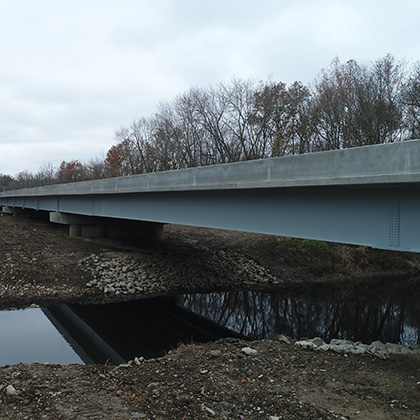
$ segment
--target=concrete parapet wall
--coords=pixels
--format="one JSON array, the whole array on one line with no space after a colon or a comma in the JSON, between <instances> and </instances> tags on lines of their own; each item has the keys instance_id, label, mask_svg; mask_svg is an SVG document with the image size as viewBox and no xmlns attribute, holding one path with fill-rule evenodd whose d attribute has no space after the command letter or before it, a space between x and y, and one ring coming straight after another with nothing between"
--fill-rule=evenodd
<instances>
[{"instance_id":1,"label":"concrete parapet wall","mask_svg":"<svg viewBox=\"0 0 420 420\"><path fill-rule=\"evenodd\" d=\"M367 185L405 183L420 183L420 139L407 142L384 144L298 155L184 169L122 177L55 185L19 190L0 192L0 198L11 197L55 196L144 193L157 192L219 190L294 187Z\"/></svg>"}]
</instances>

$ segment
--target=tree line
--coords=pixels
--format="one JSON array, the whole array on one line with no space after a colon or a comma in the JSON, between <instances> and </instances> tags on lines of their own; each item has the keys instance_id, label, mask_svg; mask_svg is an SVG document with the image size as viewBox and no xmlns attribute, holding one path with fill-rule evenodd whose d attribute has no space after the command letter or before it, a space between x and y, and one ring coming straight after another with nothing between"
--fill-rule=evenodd
<instances>
[{"instance_id":1,"label":"tree line","mask_svg":"<svg viewBox=\"0 0 420 420\"><path fill-rule=\"evenodd\" d=\"M77 160L65 161L56 169L49 164L44 166L35 174L24 171L13 177L0 174L0 188L19 188L162 171L192 167L361 146L420 138L420 62L409 64L390 55L386 56L368 64L362 64L353 59L343 63L336 57L327 68L323 69L312 83L307 86L298 81L288 85L282 82L233 79L213 86L192 88L169 102L161 103L154 114L147 117L141 116L129 125L120 127L115 133L115 143L107 152L105 157L93 159L85 164Z\"/></svg>"}]
</instances>

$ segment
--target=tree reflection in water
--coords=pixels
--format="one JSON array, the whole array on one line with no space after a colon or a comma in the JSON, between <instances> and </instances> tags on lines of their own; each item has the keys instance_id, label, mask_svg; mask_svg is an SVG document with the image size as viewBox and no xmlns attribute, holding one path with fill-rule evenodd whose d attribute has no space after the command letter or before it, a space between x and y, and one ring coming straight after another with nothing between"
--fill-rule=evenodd
<instances>
[{"instance_id":1,"label":"tree reflection in water","mask_svg":"<svg viewBox=\"0 0 420 420\"><path fill-rule=\"evenodd\" d=\"M404 305L393 303L373 304L364 302L313 303L303 300L294 299L267 292L227 292L223 293L197 294L183 295L183 306L195 313L199 314L248 337L252 339L259 339L266 338L270 332L281 333L295 338L319 336L328 342L334 338L338 338L367 343L377 340L384 342L389 342L414 345L420 343L419 330L420 323L418 305L410 308Z\"/></svg>"}]
</instances>

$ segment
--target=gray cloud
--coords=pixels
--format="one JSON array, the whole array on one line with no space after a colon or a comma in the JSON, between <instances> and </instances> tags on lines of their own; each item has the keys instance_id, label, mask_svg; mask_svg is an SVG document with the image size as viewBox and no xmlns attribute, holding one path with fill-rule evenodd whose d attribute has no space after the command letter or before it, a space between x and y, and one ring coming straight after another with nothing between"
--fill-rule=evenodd
<instances>
[{"instance_id":1,"label":"gray cloud","mask_svg":"<svg viewBox=\"0 0 420 420\"><path fill-rule=\"evenodd\" d=\"M49 162L56 166L63 160L79 159L85 161L106 151L113 142L114 130L140 116L147 116L154 112L159 102L172 99L192 86L213 84L232 77L263 79L268 77L290 83L297 79L308 84L336 55L342 59L375 60L389 52L413 61L419 60L417 19L420 14L420 2L400 0L397 7L389 1L293 1L262 0L258 3L241 0L199 2L191 0L122 0L57 2L53 0L29 1L7 1L0 2L0 50L2 63L0 70L0 173L15 174L22 170L37 171L40 165Z\"/></svg>"}]
</instances>

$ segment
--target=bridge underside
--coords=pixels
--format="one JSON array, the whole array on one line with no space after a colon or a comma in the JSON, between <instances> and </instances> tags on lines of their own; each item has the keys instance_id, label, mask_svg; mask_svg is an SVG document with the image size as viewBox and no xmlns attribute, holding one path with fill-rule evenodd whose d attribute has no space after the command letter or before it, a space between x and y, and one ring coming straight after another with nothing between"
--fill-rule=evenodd
<instances>
[{"instance_id":1,"label":"bridge underside","mask_svg":"<svg viewBox=\"0 0 420 420\"><path fill-rule=\"evenodd\" d=\"M97 217L177 224L244 231L362 245L378 248L402 251L420 252L420 216L416 210L420 208L420 185L402 186L344 186L220 190L139 193L111 195L104 194L0 198L0 203L4 206Z\"/></svg>"}]
</instances>

